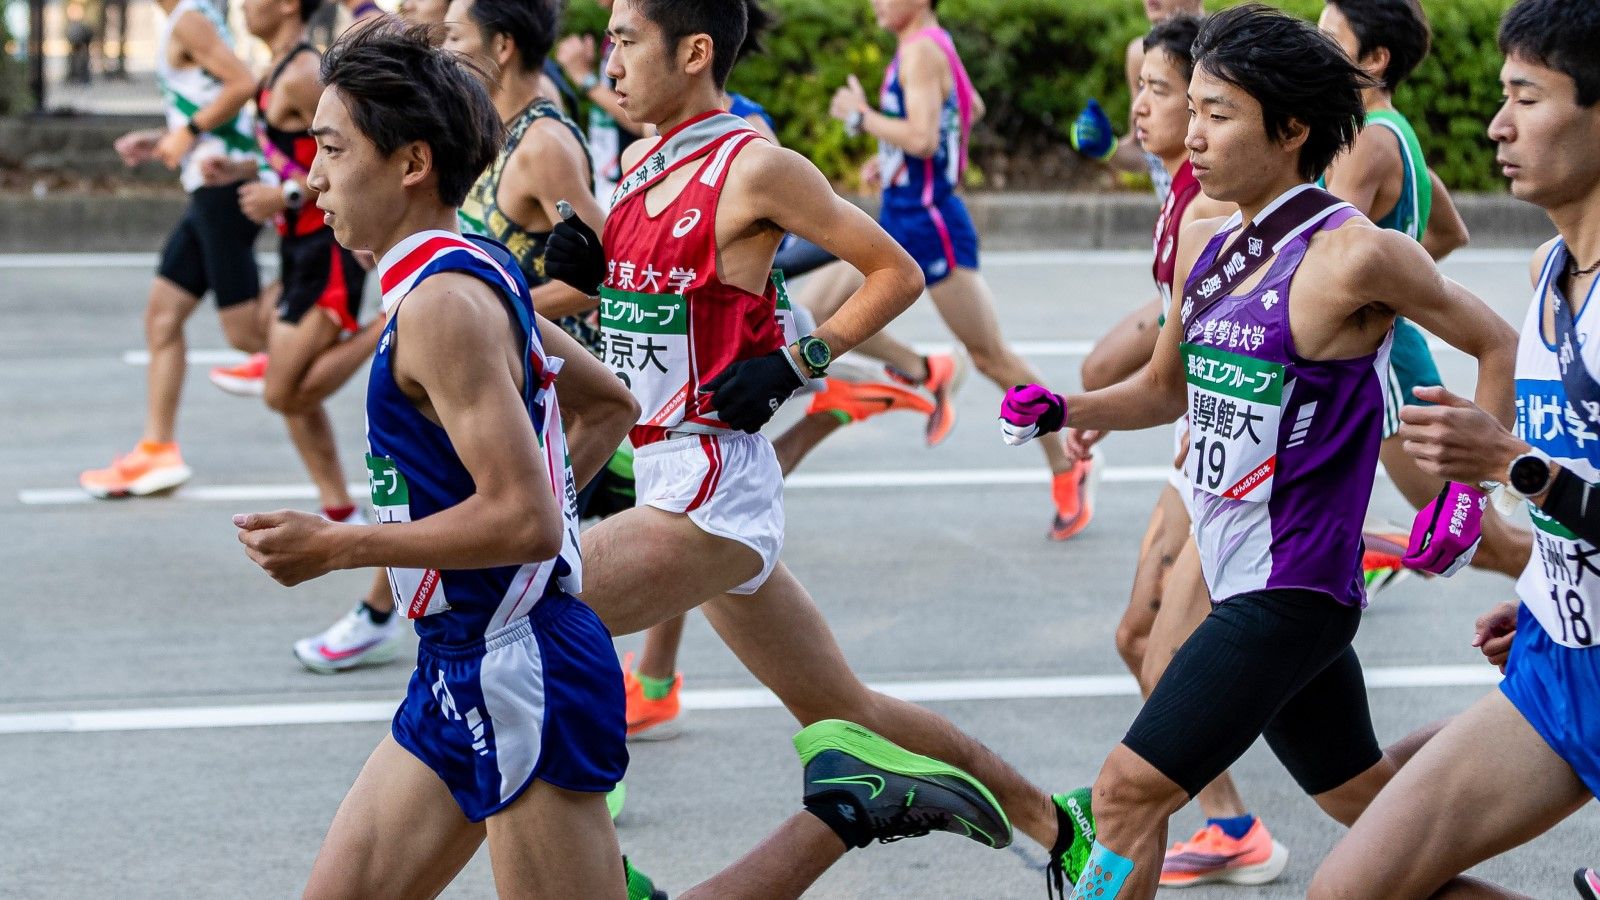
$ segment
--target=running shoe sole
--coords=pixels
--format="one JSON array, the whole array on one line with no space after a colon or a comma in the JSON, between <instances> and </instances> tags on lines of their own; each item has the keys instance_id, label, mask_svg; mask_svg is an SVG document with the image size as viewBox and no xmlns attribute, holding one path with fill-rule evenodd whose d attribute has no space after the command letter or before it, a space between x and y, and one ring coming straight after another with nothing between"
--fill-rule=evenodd
<instances>
[{"instance_id":1,"label":"running shoe sole","mask_svg":"<svg viewBox=\"0 0 1600 900\"><path fill-rule=\"evenodd\" d=\"M1164 879L1159 883L1161 888L1183 888L1211 884L1227 884L1241 886L1258 886L1273 882L1281 875L1287 865L1289 854L1285 846L1274 839L1272 843L1272 851L1267 861L1250 866L1223 869L1216 872L1196 876L1187 880L1169 882Z\"/></svg>"},{"instance_id":2,"label":"running shoe sole","mask_svg":"<svg viewBox=\"0 0 1600 900\"><path fill-rule=\"evenodd\" d=\"M398 654L403 632L398 632L395 636L361 652L344 659L333 661L327 660L312 646L302 647L298 641L294 647L294 654L298 661L308 670L317 674L330 675L365 667L383 665L393 661Z\"/></svg>"},{"instance_id":3,"label":"running shoe sole","mask_svg":"<svg viewBox=\"0 0 1600 900\"><path fill-rule=\"evenodd\" d=\"M836 752L867 766L909 779L924 782L930 787L946 791L978 813L970 818L993 817L998 835L991 834L969 818L950 813L965 828L967 837L996 849L1009 846L1012 840L1012 827L1004 811L986 787L964 771L937 760L910 752L857 724L841 720L823 720L810 725L794 736L793 742L802 764L807 767L826 752ZM876 775L843 776L835 781L870 786L866 780L877 779L872 798L886 789L882 777ZM813 781L807 776L806 786L829 783L829 779Z\"/></svg>"},{"instance_id":4,"label":"running shoe sole","mask_svg":"<svg viewBox=\"0 0 1600 900\"><path fill-rule=\"evenodd\" d=\"M245 397L264 397L264 379L248 379L214 372L210 372L208 376L211 383L224 392L234 396Z\"/></svg>"},{"instance_id":5,"label":"running shoe sole","mask_svg":"<svg viewBox=\"0 0 1600 900\"><path fill-rule=\"evenodd\" d=\"M118 490L88 485L80 483L81 487L92 496L101 499L129 496L143 497L174 490L186 483L192 476L192 469L185 465L165 467L148 473L128 483L125 488Z\"/></svg>"},{"instance_id":6,"label":"running shoe sole","mask_svg":"<svg viewBox=\"0 0 1600 900\"><path fill-rule=\"evenodd\" d=\"M682 724L683 713L681 711L678 715L671 719L656 725L645 728L637 732L630 731L626 736L627 742L635 742L646 743L673 740L683 733Z\"/></svg>"}]
</instances>

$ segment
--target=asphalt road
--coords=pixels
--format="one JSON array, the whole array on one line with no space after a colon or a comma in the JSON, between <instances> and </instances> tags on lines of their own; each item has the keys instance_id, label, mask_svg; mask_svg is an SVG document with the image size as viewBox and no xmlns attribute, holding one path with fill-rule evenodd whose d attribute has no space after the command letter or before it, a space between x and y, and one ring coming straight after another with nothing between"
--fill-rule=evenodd
<instances>
[{"instance_id":1,"label":"asphalt road","mask_svg":"<svg viewBox=\"0 0 1600 900\"><path fill-rule=\"evenodd\" d=\"M366 575L345 572L290 591L275 585L245 560L227 517L244 510L312 504L282 489L305 481L278 420L259 404L220 394L192 366L179 430L196 478L173 498L107 503L73 502L77 473L129 448L142 422L143 370L123 356L142 347L140 316L151 260L0 258L0 561L5 567L0 636L0 896L38 898L211 896L282 897L297 894L335 807L376 741L408 674L404 664L325 678L299 669L289 644L329 623L362 593ZM787 562L811 590L863 678L918 694L1044 785L1060 790L1089 781L1138 708L1111 641L1170 440L1164 431L1114 436L1104 445L1117 480L1103 485L1094 526L1067 545L1045 541L1050 506L1038 451L1002 447L992 421L1000 391L974 379L960 398L961 423L944 447L924 449L917 420L901 414L844 430L808 461L788 492ZM625 849L668 890L679 891L735 858L797 807L799 782L787 713L772 707L699 617L692 618L683 656L691 709L677 741L635 746L621 836ZM1474 616L1511 594L1507 580L1472 572L1448 582L1409 580L1377 598L1356 643L1365 665L1394 684L1369 689L1382 741L1462 709L1489 689L1492 675L1467 643ZM1075 386L1083 345L1150 292L1148 265L1132 253L992 256L988 265L1003 324L1055 386ZM939 835L849 854L813 891L816 898L1000 898L1041 896L1043 879L1019 857ZM1293 853L1283 879L1265 888L1193 889L1194 898L1298 897L1338 833L1258 743L1234 770L1245 798ZM1544 837L1482 867L1477 873L1538 897L1570 897L1570 870L1600 860L1600 815L1592 805ZM1525 255L1488 251L1447 267L1519 325L1529 296ZM348 474L361 476L362 390L352 383L332 403ZM948 340L926 300L894 327L916 341ZM481 852L445 897L492 897L487 857ZM188 330L193 351L223 348L214 315L203 308ZM1380 482L1374 514L1409 523L1403 501ZM1440 363L1452 386L1471 385L1471 364L1449 351ZM1188 834L1200 821L1192 808L1176 818L1173 835ZM287 708L295 724L250 724Z\"/></svg>"}]
</instances>

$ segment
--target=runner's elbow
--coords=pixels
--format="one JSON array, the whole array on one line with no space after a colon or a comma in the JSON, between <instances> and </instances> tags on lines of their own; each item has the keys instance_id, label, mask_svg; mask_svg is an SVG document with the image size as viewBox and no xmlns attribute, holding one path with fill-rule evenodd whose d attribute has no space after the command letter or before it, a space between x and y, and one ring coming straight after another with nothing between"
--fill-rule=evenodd
<instances>
[{"instance_id":1,"label":"runner's elbow","mask_svg":"<svg viewBox=\"0 0 1600 900\"><path fill-rule=\"evenodd\" d=\"M563 523L559 510L552 510L548 515L533 513L520 517L517 526L505 531L512 539L506 548L508 560L515 563L537 562L552 559L560 553L563 540Z\"/></svg>"}]
</instances>

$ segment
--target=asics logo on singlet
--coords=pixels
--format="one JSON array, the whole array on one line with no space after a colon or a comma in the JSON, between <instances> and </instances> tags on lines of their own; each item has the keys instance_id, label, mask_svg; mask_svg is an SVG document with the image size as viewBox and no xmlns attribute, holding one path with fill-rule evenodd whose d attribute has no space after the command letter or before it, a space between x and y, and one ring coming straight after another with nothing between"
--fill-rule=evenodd
<instances>
[{"instance_id":1,"label":"asics logo on singlet","mask_svg":"<svg viewBox=\"0 0 1600 900\"><path fill-rule=\"evenodd\" d=\"M672 233L675 238L682 238L700 222L702 215L701 210L697 208L692 208L673 225Z\"/></svg>"},{"instance_id":2,"label":"asics logo on singlet","mask_svg":"<svg viewBox=\"0 0 1600 900\"><path fill-rule=\"evenodd\" d=\"M473 739L472 748L481 756L486 756L488 752L485 730L485 724L481 712L475 707L468 709L464 716L459 712L454 699L445 680L443 671L438 671L436 680L431 687L432 693L441 710L441 714L448 721L465 721Z\"/></svg>"}]
</instances>

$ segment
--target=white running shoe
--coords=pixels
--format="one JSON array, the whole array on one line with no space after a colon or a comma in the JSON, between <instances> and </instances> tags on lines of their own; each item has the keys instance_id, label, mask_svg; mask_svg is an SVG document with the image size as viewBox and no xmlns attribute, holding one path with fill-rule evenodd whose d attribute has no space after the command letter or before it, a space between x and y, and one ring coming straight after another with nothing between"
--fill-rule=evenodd
<instances>
[{"instance_id":1,"label":"white running shoe","mask_svg":"<svg viewBox=\"0 0 1600 900\"><path fill-rule=\"evenodd\" d=\"M380 625L373 622L364 603L359 604L320 634L297 641L294 645L294 653L304 667L319 674L332 674L360 667L386 664L396 658L405 633L405 618L393 613L388 621Z\"/></svg>"}]
</instances>

